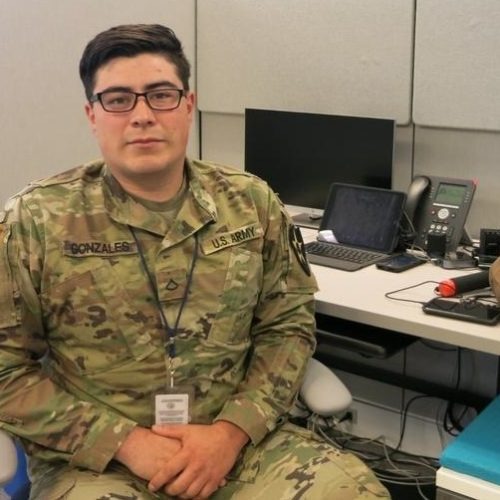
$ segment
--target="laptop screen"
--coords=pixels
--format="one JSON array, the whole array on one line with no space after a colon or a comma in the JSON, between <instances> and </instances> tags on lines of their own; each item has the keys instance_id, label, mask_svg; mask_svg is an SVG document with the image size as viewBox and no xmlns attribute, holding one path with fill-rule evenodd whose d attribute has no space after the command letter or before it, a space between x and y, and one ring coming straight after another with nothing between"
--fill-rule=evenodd
<instances>
[{"instance_id":1,"label":"laptop screen","mask_svg":"<svg viewBox=\"0 0 500 500\"><path fill-rule=\"evenodd\" d=\"M388 253L393 251L398 241L400 220L402 216L406 197L405 193L386 189L374 188L356 185L335 183L331 185L327 202L322 219L320 230L331 230L339 243L381 252Z\"/></svg>"}]
</instances>

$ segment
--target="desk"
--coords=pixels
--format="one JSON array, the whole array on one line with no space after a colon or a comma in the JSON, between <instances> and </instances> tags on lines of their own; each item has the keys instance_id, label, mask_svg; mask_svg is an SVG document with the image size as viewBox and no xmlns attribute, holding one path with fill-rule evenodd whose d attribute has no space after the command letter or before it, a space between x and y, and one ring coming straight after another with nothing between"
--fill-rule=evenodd
<instances>
[{"instance_id":1,"label":"desk","mask_svg":"<svg viewBox=\"0 0 500 500\"><path fill-rule=\"evenodd\" d=\"M374 265L354 272L346 272L313 265L312 269L317 279L320 290L316 296L316 310L321 313L424 338L497 355L500 355L500 326L488 326L452 319L428 315L423 312L420 304L396 301L383 296L386 292L393 291L427 281L435 282L464 274L464 270L456 271L444 270L431 264L426 264L401 273L394 273L378 270ZM422 301L427 301L435 296L434 291L435 283L429 283L395 295L399 298Z\"/></svg>"},{"instance_id":2,"label":"desk","mask_svg":"<svg viewBox=\"0 0 500 500\"><path fill-rule=\"evenodd\" d=\"M423 312L420 304L396 301L385 297L385 293L429 281L433 282L399 293L396 297L425 302L434 297L435 282L476 271L443 269L428 263L400 273L393 273L379 270L373 265L354 272L348 272L315 265L310 265L318 283L319 291L316 295L316 310L320 313L419 337L500 356L500 325L488 326L452 319L428 315ZM314 238L316 233L312 230L302 229L304 240L309 241Z\"/></svg>"},{"instance_id":3,"label":"desk","mask_svg":"<svg viewBox=\"0 0 500 500\"><path fill-rule=\"evenodd\" d=\"M396 301L385 297L386 293L428 281L432 282L395 294L399 298L425 302L435 297L434 290L436 282L476 271L446 270L429 263L397 274L379 270L373 265L354 272L348 272L315 265L310 265L320 288L316 296L316 310L320 313L392 331L497 355L500 356L500 325L488 326L457 320L428 315L423 312L420 304ZM438 499L443 500L475 498L487 499L499 498L500 487L477 478L441 468L437 473ZM313 240L316 234L314 230L302 229L305 241Z\"/></svg>"},{"instance_id":4,"label":"desk","mask_svg":"<svg viewBox=\"0 0 500 500\"><path fill-rule=\"evenodd\" d=\"M459 473L452 470L441 467L436 474L436 484L437 488L436 500L465 500L469 499L496 500L500 497L500 486L496 484L468 475Z\"/></svg>"}]
</instances>

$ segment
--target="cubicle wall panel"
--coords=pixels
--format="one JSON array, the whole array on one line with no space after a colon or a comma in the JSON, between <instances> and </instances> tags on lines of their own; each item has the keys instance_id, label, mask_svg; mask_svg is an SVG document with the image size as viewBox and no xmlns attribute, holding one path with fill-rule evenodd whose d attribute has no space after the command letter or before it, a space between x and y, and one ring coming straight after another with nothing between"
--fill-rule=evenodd
<instances>
[{"instance_id":1,"label":"cubicle wall panel","mask_svg":"<svg viewBox=\"0 0 500 500\"><path fill-rule=\"evenodd\" d=\"M244 115L211 113L203 112L201 122L201 156L203 159L210 160L229 165L244 170L245 158L244 160L245 144L245 119Z\"/></svg>"},{"instance_id":2,"label":"cubicle wall panel","mask_svg":"<svg viewBox=\"0 0 500 500\"><path fill-rule=\"evenodd\" d=\"M409 123L410 115L414 6L413 0L272 0L204 0L197 2L197 42L199 107L202 111L242 114L247 107L396 118L399 124Z\"/></svg>"},{"instance_id":3,"label":"cubicle wall panel","mask_svg":"<svg viewBox=\"0 0 500 500\"><path fill-rule=\"evenodd\" d=\"M161 23L171 26L178 34L194 67L195 43L195 0L144 0L140 2L129 0L45 0L41 2L36 0L0 1L0 75L0 133L2 148L2 181L0 185L0 207L13 194L31 180L43 177L100 156L84 113L84 94L78 75L78 63L85 44L100 31L121 23ZM195 124L190 151L198 156L198 138Z\"/></svg>"},{"instance_id":4,"label":"cubicle wall panel","mask_svg":"<svg viewBox=\"0 0 500 500\"><path fill-rule=\"evenodd\" d=\"M497 173L500 159L500 134L489 132L416 127L415 134L415 146L414 169L415 175L433 175L477 180L477 187L467 221L466 227L473 237L479 238L480 228L500 228L500 221L498 215L498 207L500 192L500 177Z\"/></svg>"},{"instance_id":5,"label":"cubicle wall panel","mask_svg":"<svg viewBox=\"0 0 500 500\"><path fill-rule=\"evenodd\" d=\"M417 0L416 20L414 94L413 117L416 124L438 127L471 129L500 130L500 101L499 97L500 81L500 2L496 0Z\"/></svg>"}]
</instances>

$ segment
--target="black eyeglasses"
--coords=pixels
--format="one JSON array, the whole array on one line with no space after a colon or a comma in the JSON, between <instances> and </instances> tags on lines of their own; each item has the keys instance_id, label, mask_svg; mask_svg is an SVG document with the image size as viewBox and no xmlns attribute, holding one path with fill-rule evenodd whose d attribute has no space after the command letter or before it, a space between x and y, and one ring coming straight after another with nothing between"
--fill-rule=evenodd
<instances>
[{"instance_id":1,"label":"black eyeglasses","mask_svg":"<svg viewBox=\"0 0 500 500\"><path fill-rule=\"evenodd\" d=\"M118 113L131 111L136 105L139 97L144 97L149 107L154 110L166 111L175 109L179 107L182 97L185 96L185 90L174 88L162 88L140 93L130 91L114 90L110 90L97 93L90 97L89 101L92 103L99 101L104 110L108 112L114 112Z\"/></svg>"}]
</instances>

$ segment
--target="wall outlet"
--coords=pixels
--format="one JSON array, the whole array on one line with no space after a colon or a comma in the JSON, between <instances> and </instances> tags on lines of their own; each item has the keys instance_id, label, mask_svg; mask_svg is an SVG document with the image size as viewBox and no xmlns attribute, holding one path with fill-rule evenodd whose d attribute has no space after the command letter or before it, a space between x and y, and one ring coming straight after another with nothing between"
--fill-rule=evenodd
<instances>
[{"instance_id":1,"label":"wall outlet","mask_svg":"<svg viewBox=\"0 0 500 500\"><path fill-rule=\"evenodd\" d=\"M341 419L338 425L339 430L344 432L351 433L358 420L358 410L353 408L352 408L347 411Z\"/></svg>"},{"instance_id":2,"label":"wall outlet","mask_svg":"<svg viewBox=\"0 0 500 500\"><path fill-rule=\"evenodd\" d=\"M352 426L357 424L358 420L358 416L357 409L352 408L346 412L346 421L350 423L351 425Z\"/></svg>"}]
</instances>

